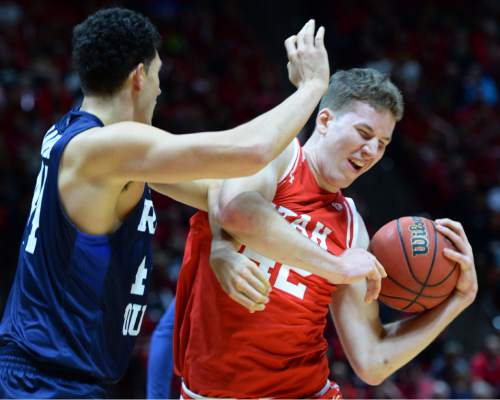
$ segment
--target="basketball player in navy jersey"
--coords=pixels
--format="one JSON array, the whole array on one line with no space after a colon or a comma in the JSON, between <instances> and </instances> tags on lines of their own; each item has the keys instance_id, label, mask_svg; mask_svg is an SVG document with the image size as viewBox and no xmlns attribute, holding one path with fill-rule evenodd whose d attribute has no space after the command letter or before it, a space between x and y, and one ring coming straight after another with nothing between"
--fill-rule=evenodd
<instances>
[{"instance_id":1,"label":"basketball player in navy jersey","mask_svg":"<svg viewBox=\"0 0 500 400\"><path fill-rule=\"evenodd\" d=\"M157 51L160 41L158 33L148 19L130 10L114 8L97 12L75 28L73 35L73 60L80 78L84 95L82 106L67 113L49 129L44 138L41 150L41 166L21 244L17 271L0 326L0 397L68 397L102 397L106 395L103 384L119 381L126 368L144 316L151 269L150 241L156 227L156 218L147 181L161 184L201 178L240 176L255 173L284 149L306 122L328 85L329 68L327 55L323 44L324 28L315 32L314 21L309 21L299 33L300 47L289 60L297 75L298 89L277 107L247 123L227 131L176 136L150 126L157 97L160 93L158 74L162 64ZM332 266L333 273L343 273L341 264ZM367 252L367 271L374 262Z\"/></svg>"}]
</instances>

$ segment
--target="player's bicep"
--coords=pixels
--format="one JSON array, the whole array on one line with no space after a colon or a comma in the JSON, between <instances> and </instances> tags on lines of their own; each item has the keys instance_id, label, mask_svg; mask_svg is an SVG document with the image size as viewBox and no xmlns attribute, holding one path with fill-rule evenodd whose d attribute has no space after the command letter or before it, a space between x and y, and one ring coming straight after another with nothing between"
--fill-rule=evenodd
<instances>
[{"instance_id":1,"label":"player's bicep","mask_svg":"<svg viewBox=\"0 0 500 400\"><path fill-rule=\"evenodd\" d=\"M366 291L366 282L363 280L354 284L341 286L338 289L333 295L330 310L334 323L335 327L340 339L344 350L353 368L358 371L362 369L365 353L369 353L371 345L376 342L383 328L379 316L379 307L377 302L366 303L364 299Z\"/></svg>"},{"instance_id":2,"label":"player's bicep","mask_svg":"<svg viewBox=\"0 0 500 400\"><path fill-rule=\"evenodd\" d=\"M88 175L126 182L130 181L168 183L207 178L222 178L248 174L257 170L256 165L260 165L260 160L255 148L238 144L229 131L224 132L174 135L148 125L132 122L123 122L107 126L100 131L78 137L78 156L83 161L85 171Z\"/></svg>"}]
</instances>

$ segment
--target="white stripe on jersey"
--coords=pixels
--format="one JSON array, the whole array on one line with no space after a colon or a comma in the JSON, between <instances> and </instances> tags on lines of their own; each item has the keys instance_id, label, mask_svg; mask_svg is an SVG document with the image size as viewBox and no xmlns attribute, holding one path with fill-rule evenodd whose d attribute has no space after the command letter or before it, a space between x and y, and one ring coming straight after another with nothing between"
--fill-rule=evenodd
<instances>
[{"instance_id":1,"label":"white stripe on jersey","mask_svg":"<svg viewBox=\"0 0 500 400\"><path fill-rule=\"evenodd\" d=\"M297 168L300 157L300 145L298 139L295 139L293 143L294 147L294 154L287 167L285 171L278 181L278 183L281 183L289 174L293 174Z\"/></svg>"},{"instance_id":2,"label":"white stripe on jersey","mask_svg":"<svg viewBox=\"0 0 500 400\"><path fill-rule=\"evenodd\" d=\"M352 213L352 241L350 246L348 247L356 247L358 239L359 233L359 223L358 219L359 219L357 210L354 202L352 198L346 197L346 200Z\"/></svg>"}]
</instances>

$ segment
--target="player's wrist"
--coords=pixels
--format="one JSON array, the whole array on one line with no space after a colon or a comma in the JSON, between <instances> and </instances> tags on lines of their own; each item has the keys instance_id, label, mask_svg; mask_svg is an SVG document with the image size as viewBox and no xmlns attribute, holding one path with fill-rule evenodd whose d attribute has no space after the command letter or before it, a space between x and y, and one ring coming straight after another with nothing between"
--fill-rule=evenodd
<instances>
[{"instance_id":1,"label":"player's wrist","mask_svg":"<svg viewBox=\"0 0 500 400\"><path fill-rule=\"evenodd\" d=\"M322 97L328 87L328 82L323 79L317 78L310 78L312 79L307 79L300 82L298 86L298 90L310 91L311 92L315 95Z\"/></svg>"},{"instance_id":2,"label":"player's wrist","mask_svg":"<svg viewBox=\"0 0 500 400\"><path fill-rule=\"evenodd\" d=\"M213 238L211 244L211 248L212 252L221 251L234 250L234 248L231 242L221 237L216 237L218 238Z\"/></svg>"},{"instance_id":3,"label":"player's wrist","mask_svg":"<svg viewBox=\"0 0 500 400\"><path fill-rule=\"evenodd\" d=\"M328 281L333 284L346 284L351 283L350 275L348 270L346 266L341 257L337 256L329 255L329 257L325 260L324 265L324 269L328 271Z\"/></svg>"},{"instance_id":4,"label":"player's wrist","mask_svg":"<svg viewBox=\"0 0 500 400\"><path fill-rule=\"evenodd\" d=\"M465 293L456 289L452 294L451 298L453 299L454 303L456 303L457 307L462 307L460 308L464 309L471 305L474 301L476 297L477 293L477 291L475 291L471 290Z\"/></svg>"}]
</instances>

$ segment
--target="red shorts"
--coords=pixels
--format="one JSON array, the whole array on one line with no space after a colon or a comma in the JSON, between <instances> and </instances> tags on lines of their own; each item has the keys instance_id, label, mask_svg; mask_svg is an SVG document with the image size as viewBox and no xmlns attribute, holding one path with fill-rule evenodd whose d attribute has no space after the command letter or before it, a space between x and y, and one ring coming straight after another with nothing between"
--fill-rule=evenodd
<instances>
[{"instance_id":1,"label":"red shorts","mask_svg":"<svg viewBox=\"0 0 500 400\"><path fill-rule=\"evenodd\" d=\"M315 399L322 399L343 400L342 395L339 387L337 383L327 380L327 382L323 388L323 389L318 392L314 395L309 398ZM180 399L183 400L200 399L204 399L205 397L192 392L188 389L186 385L182 381Z\"/></svg>"}]
</instances>

